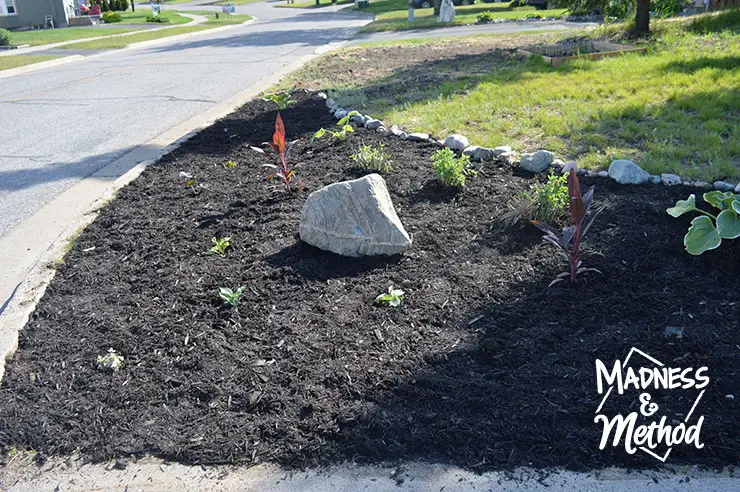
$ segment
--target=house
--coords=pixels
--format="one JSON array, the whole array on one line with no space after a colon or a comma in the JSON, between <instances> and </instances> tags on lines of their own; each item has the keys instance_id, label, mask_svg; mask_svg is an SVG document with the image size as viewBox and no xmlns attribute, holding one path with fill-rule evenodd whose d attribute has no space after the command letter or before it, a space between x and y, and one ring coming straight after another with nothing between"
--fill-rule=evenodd
<instances>
[{"instance_id":1,"label":"house","mask_svg":"<svg viewBox=\"0 0 740 492\"><path fill-rule=\"evenodd\" d=\"M56 27L62 27L68 25L68 19L75 15L76 0L0 0L0 28L10 29L34 27L42 27L46 25L47 15L51 19Z\"/></svg>"}]
</instances>

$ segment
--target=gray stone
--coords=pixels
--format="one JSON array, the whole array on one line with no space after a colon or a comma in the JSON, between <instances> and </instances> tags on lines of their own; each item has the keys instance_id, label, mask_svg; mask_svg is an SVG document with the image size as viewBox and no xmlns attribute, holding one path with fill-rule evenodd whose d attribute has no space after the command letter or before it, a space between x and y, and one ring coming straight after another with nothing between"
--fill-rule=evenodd
<instances>
[{"instance_id":1,"label":"gray stone","mask_svg":"<svg viewBox=\"0 0 740 492\"><path fill-rule=\"evenodd\" d=\"M410 141L425 141L429 140L429 135L425 133L410 133L406 138Z\"/></svg>"},{"instance_id":2,"label":"gray stone","mask_svg":"<svg viewBox=\"0 0 740 492\"><path fill-rule=\"evenodd\" d=\"M712 188L712 185L709 183L702 181L696 181L693 183L695 187L704 189L708 189Z\"/></svg>"},{"instance_id":3,"label":"gray stone","mask_svg":"<svg viewBox=\"0 0 740 492\"><path fill-rule=\"evenodd\" d=\"M740 193L740 183L737 183L739 184L735 187L734 192L736 193Z\"/></svg>"},{"instance_id":4,"label":"gray stone","mask_svg":"<svg viewBox=\"0 0 740 492\"><path fill-rule=\"evenodd\" d=\"M384 126L381 126L376 129L376 132L382 136L388 136L393 134Z\"/></svg>"},{"instance_id":5,"label":"gray stone","mask_svg":"<svg viewBox=\"0 0 740 492\"><path fill-rule=\"evenodd\" d=\"M513 152L505 152L500 154L497 158L499 162L510 165L514 164L515 161L516 163L516 154Z\"/></svg>"},{"instance_id":6,"label":"gray stone","mask_svg":"<svg viewBox=\"0 0 740 492\"><path fill-rule=\"evenodd\" d=\"M597 173L599 177L605 178L609 176L608 172L603 170Z\"/></svg>"},{"instance_id":7,"label":"gray stone","mask_svg":"<svg viewBox=\"0 0 740 492\"><path fill-rule=\"evenodd\" d=\"M397 125L392 125L390 129L389 129L393 135L398 136L402 136L400 135L404 133Z\"/></svg>"},{"instance_id":8,"label":"gray stone","mask_svg":"<svg viewBox=\"0 0 740 492\"><path fill-rule=\"evenodd\" d=\"M459 134L451 134L444 140L443 145L453 150L458 150L463 151L469 144L468 138L464 136Z\"/></svg>"},{"instance_id":9,"label":"gray stone","mask_svg":"<svg viewBox=\"0 0 740 492\"><path fill-rule=\"evenodd\" d=\"M366 128L370 130L374 130L381 126L382 122L379 120L372 118L371 118L366 121L365 126Z\"/></svg>"},{"instance_id":10,"label":"gray stone","mask_svg":"<svg viewBox=\"0 0 740 492\"><path fill-rule=\"evenodd\" d=\"M564 163L562 160L558 159L554 159L550 165L553 168L557 170L562 170L563 166L564 168Z\"/></svg>"},{"instance_id":11,"label":"gray stone","mask_svg":"<svg viewBox=\"0 0 740 492\"><path fill-rule=\"evenodd\" d=\"M554 159L554 155L552 152L545 150L540 150L534 153L522 154L520 158L520 167L528 171L536 173L542 172L548 168L550 164Z\"/></svg>"},{"instance_id":12,"label":"gray stone","mask_svg":"<svg viewBox=\"0 0 740 492\"><path fill-rule=\"evenodd\" d=\"M322 99L327 100L328 97L326 93L322 92L319 92L318 91L317 96Z\"/></svg>"},{"instance_id":13,"label":"gray stone","mask_svg":"<svg viewBox=\"0 0 740 492\"><path fill-rule=\"evenodd\" d=\"M338 108L340 109L336 110L334 114L335 118L340 119L346 117L349 113L350 112L343 108Z\"/></svg>"},{"instance_id":14,"label":"gray stone","mask_svg":"<svg viewBox=\"0 0 740 492\"><path fill-rule=\"evenodd\" d=\"M666 326L663 333L666 338L672 338L683 339L684 327Z\"/></svg>"},{"instance_id":15,"label":"gray stone","mask_svg":"<svg viewBox=\"0 0 740 492\"><path fill-rule=\"evenodd\" d=\"M649 181L653 184L660 184L661 182L661 176L657 175L650 175L649 177Z\"/></svg>"},{"instance_id":16,"label":"gray stone","mask_svg":"<svg viewBox=\"0 0 740 492\"><path fill-rule=\"evenodd\" d=\"M611 164L608 171L611 178L621 184L641 184L647 182L650 178L650 174L642 169L640 166L633 162L628 160L614 160Z\"/></svg>"},{"instance_id":17,"label":"gray stone","mask_svg":"<svg viewBox=\"0 0 740 492\"><path fill-rule=\"evenodd\" d=\"M497 158L502 154L507 152L511 152L512 150L510 146L499 146L493 149L493 154L495 158Z\"/></svg>"},{"instance_id":18,"label":"gray stone","mask_svg":"<svg viewBox=\"0 0 740 492\"><path fill-rule=\"evenodd\" d=\"M332 98L328 98L325 103L327 108L331 108L336 105L336 103Z\"/></svg>"},{"instance_id":19,"label":"gray stone","mask_svg":"<svg viewBox=\"0 0 740 492\"><path fill-rule=\"evenodd\" d=\"M662 173L660 176L663 184L667 186L674 186L682 184L682 180L680 176L674 174L666 173Z\"/></svg>"},{"instance_id":20,"label":"gray stone","mask_svg":"<svg viewBox=\"0 0 740 492\"><path fill-rule=\"evenodd\" d=\"M401 131L398 135L399 138L403 140L407 140L408 139L408 135L405 131Z\"/></svg>"},{"instance_id":21,"label":"gray stone","mask_svg":"<svg viewBox=\"0 0 740 492\"><path fill-rule=\"evenodd\" d=\"M570 170L573 169L577 170L578 173L581 170L578 170L576 161L567 161L564 165L561 172L562 174L566 174L570 173Z\"/></svg>"},{"instance_id":22,"label":"gray stone","mask_svg":"<svg viewBox=\"0 0 740 492\"><path fill-rule=\"evenodd\" d=\"M463 149L463 154L469 156L471 160L476 161L490 161L494 159L493 149L477 146L470 146Z\"/></svg>"},{"instance_id":23,"label":"gray stone","mask_svg":"<svg viewBox=\"0 0 740 492\"><path fill-rule=\"evenodd\" d=\"M361 126L364 126L366 122L366 117L361 114L357 114L350 117L350 121L355 123Z\"/></svg>"},{"instance_id":24,"label":"gray stone","mask_svg":"<svg viewBox=\"0 0 740 492\"><path fill-rule=\"evenodd\" d=\"M379 174L370 174L359 179L331 184L310 194L303 207L299 230L300 238L305 242L321 249L345 256L352 257L399 254L411 248L412 241L397 216L384 180Z\"/></svg>"},{"instance_id":25,"label":"gray stone","mask_svg":"<svg viewBox=\"0 0 740 492\"><path fill-rule=\"evenodd\" d=\"M736 186L732 184L724 181L715 181L713 184L714 189L718 190L723 192L734 191L735 187Z\"/></svg>"}]
</instances>

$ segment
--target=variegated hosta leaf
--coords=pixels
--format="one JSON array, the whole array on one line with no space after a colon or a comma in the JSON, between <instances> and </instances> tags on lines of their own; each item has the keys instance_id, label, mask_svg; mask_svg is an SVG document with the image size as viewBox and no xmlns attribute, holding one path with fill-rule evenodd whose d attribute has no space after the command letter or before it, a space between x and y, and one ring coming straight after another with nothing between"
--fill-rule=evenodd
<instances>
[{"instance_id":1,"label":"variegated hosta leaf","mask_svg":"<svg viewBox=\"0 0 740 492\"><path fill-rule=\"evenodd\" d=\"M697 210L695 200L695 195L691 194L687 200L679 200L674 207L668 208L666 211L668 214L674 217L678 217L688 212Z\"/></svg>"},{"instance_id":2,"label":"variegated hosta leaf","mask_svg":"<svg viewBox=\"0 0 740 492\"><path fill-rule=\"evenodd\" d=\"M723 211L718 215L716 223L717 224L717 228L720 238L725 239L734 239L740 237L740 218L734 209L728 209Z\"/></svg>"},{"instance_id":3,"label":"variegated hosta leaf","mask_svg":"<svg viewBox=\"0 0 740 492\"><path fill-rule=\"evenodd\" d=\"M735 201L734 199L731 206L731 208L738 214L740 214L740 195L736 195Z\"/></svg>"},{"instance_id":4,"label":"variegated hosta leaf","mask_svg":"<svg viewBox=\"0 0 740 492\"><path fill-rule=\"evenodd\" d=\"M684 243L687 252L693 255L700 255L706 251L714 249L720 246L721 242L720 236L711 219L706 216L699 216L692 220L691 225L684 239Z\"/></svg>"}]
</instances>

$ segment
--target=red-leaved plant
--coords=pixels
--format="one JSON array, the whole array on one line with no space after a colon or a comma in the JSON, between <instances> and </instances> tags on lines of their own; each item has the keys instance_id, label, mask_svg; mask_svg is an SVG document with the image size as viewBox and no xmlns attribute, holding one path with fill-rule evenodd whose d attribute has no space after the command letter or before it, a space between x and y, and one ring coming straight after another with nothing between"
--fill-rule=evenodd
<instances>
[{"instance_id":1,"label":"red-leaved plant","mask_svg":"<svg viewBox=\"0 0 740 492\"><path fill-rule=\"evenodd\" d=\"M274 153L273 157L276 164L265 164L264 167L268 167L276 170L266 178L268 181L276 177L280 177L283 181L286 189L289 193L292 189L291 184L296 177L295 171L288 166L288 157L292 148L298 140L294 140L286 145L285 138L285 129L283 121L280 114L278 112L275 123L275 130L272 142L266 142L265 144L270 146ZM302 185L300 180L297 180L297 185L299 192Z\"/></svg>"},{"instance_id":2,"label":"red-leaved plant","mask_svg":"<svg viewBox=\"0 0 740 492\"><path fill-rule=\"evenodd\" d=\"M573 224L563 228L562 234L549 224L536 220L531 221L535 226L545 233L543 239L549 242L559 249L564 255L569 264L569 271L561 273L551 282L550 286L567 278L574 283L578 274L588 271L594 271L600 273L598 269L581 267L583 254L581 246L582 240L589 230L594 220L603 209L598 210L588 215L588 212L592 202L594 191L593 186L582 196L580 185L575 168L571 168L568 177L569 211L570 217Z\"/></svg>"}]
</instances>

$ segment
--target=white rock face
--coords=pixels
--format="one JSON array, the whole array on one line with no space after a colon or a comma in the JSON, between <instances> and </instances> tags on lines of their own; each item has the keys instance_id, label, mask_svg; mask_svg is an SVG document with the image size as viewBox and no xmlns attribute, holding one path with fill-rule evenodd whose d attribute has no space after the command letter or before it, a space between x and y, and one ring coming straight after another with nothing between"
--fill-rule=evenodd
<instances>
[{"instance_id":1,"label":"white rock face","mask_svg":"<svg viewBox=\"0 0 740 492\"><path fill-rule=\"evenodd\" d=\"M641 184L647 182L650 178L650 174L634 162L627 160L616 160L611 163L608 171L611 178L621 184Z\"/></svg>"},{"instance_id":2,"label":"white rock face","mask_svg":"<svg viewBox=\"0 0 740 492\"><path fill-rule=\"evenodd\" d=\"M371 174L359 179L335 183L325 187L310 194L303 208L299 229L300 238L305 242L321 249L345 256L352 257L398 254L410 249L412 241L398 218L388 192L384 179L378 174Z\"/></svg>"},{"instance_id":3,"label":"white rock face","mask_svg":"<svg viewBox=\"0 0 740 492\"><path fill-rule=\"evenodd\" d=\"M444 146L449 148L453 150L464 150L469 144L467 137L457 134L450 134L443 142Z\"/></svg>"}]
</instances>

